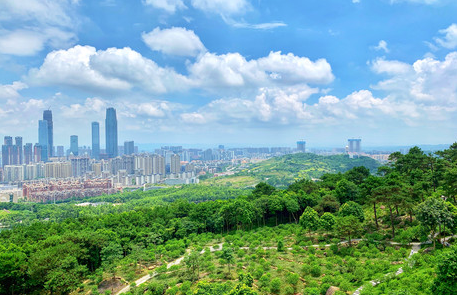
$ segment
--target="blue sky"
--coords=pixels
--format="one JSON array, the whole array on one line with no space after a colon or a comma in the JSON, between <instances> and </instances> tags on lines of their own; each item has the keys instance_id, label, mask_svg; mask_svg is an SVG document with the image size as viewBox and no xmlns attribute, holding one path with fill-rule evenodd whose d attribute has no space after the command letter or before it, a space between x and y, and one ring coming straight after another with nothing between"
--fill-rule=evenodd
<instances>
[{"instance_id":1,"label":"blue sky","mask_svg":"<svg viewBox=\"0 0 457 295\"><path fill-rule=\"evenodd\" d=\"M251 0L108 0L100 1L78 0L2 0L0 6L0 135L23 136L25 142L37 142L38 121L44 109L51 108L54 116L55 143L69 146L69 135L79 135L81 144L90 144L90 122L98 120L101 124L103 145L105 108L113 106L118 110L119 141L133 140L139 143L162 143L194 145L254 145L293 146L298 139L305 139L309 146L344 146L347 138L361 137L365 146L453 143L457 139L457 2L450 0L320 0L295 1Z\"/></svg>"}]
</instances>

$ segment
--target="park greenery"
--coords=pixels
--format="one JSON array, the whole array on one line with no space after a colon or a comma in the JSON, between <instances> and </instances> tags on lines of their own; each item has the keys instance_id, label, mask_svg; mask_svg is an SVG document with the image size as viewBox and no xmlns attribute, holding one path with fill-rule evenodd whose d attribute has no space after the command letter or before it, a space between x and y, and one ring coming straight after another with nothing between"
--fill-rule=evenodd
<instances>
[{"instance_id":1,"label":"park greenery","mask_svg":"<svg viewBox=\"0 0 457 295\"><path fill-rule=\"evenodd\" d=\"M309 153L297 153L273 158L253 164L249 164L246 168L241 169L238 173L228 176L207 179L204 183L210 185L228 186L239 187L253 186L259 182L263 182L279 188L285 188L294 182L301 179L316 179L327 173L343 173L355 167L363 166L367 168L370 172L375 173L380 164L371 158L362 156L351 159L348 155L337 155L325 156Z\"/></svg>"},{"instance_id":2,"label":"park greenery","mask_svg":"<svg viewBox=\"0 0 457 295\"><path fill-rule=\"evenodd\" d=\"M194 185L87 198L84 202L94 203L98 206L76 206L80 201L74 200L60 204L0 203L0 223L10 228L0 232L0 294L114 294L126 286L131 286L126 294L224 295L284 294L325 294L330 287L336 288L336 294L350 294L362 286L361 294L454 294L457 289L457 248L454 236L457 230L457 142L448 149L429 155L415 146L407 154L393 153L389 165L366 167L343 156L332 160L332 167L347 167L342 171L334 170L323 172L317 181L306 178L295 179L295 173L309 169L293 164L294 159L312 157L307 154L281 157L282 165L292 167L289 171L295 181L284 188L261 182L251 189L202 185ZM418 253L410 255L411 245L422 246ZM137 286L135 281L150 274L143 284ZM375 287L371 285L372 280L379 282ZM394 274L402 266L403 273Z\"/></svg>"}]
</instances>

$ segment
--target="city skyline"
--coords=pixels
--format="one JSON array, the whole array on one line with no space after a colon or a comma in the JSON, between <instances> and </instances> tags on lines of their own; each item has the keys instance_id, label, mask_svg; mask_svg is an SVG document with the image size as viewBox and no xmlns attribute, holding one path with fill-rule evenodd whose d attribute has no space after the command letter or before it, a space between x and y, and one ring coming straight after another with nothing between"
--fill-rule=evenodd
<instances>
[{"instance_id":1,"label":"city skyline","mask_svg":"<svg viewBox=\"0 0 457 295\"><path fill-rule=\"evenodd\" d=\"M30 0L30 5L19 5L16 0L1 1L0 64L1 136L19 134L28 142L38 142L36 131L30 126L36 126L44 110L52 109L52 142L50 146L68 142L68 134L77 134L81 145L91 146L91 121L98 121L102 130L105 109L111 107L117 109L118 143L133 140L140 144L167 143L283 146L292 144L302 137L311 145L338 146L349 137L363 137L365 146L431 144L448 144L454 142L457 134L457 89L454 82L457 76L457 26L454 14L457 2L447 0L347 0L301 1L286 4L271 0L263 1L237 0L210 5L205 1L176 0L148 1L52 1Z\"/></svg>"}]
</instances>

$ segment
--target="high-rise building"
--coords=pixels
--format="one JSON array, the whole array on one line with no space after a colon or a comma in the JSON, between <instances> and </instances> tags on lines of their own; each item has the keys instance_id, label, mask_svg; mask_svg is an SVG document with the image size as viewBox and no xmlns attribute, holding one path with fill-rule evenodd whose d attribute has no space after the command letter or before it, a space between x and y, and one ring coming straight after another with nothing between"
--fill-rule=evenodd
<instances>
[{"instance_id":1,"label":"high-rise building","mask_svg":"<svg viewBox=\"0 0 457 295\"><path fill-rule=\"evenodd\" d=\"M48 142L47 147L48 157L53 157L54 155L53 136L53 128L52 111L50 110L45 110L43 113L43 120L47 121L48 137Z\"/></svg>"},{"instance_id":2,"label":"high-rise building","mask_svg":"<svg viewBox=\"0 0 457 295\"><path fill-rule=\"evenodd\" d=\"M297 141L297 150L300 152L305 152L306 150L306 141Z\"/></svg>"},{"instance_id":3,"label":"high-rise building","mask_svg":"<svg viewBox=\"0 0 457 295\"><path fill-rule=\"evenodd\" d=\"M42 148L40 144L38 144L38 143L34 145L34 162L37 163L41 161L42 152Z\"/></svg>"},{"instance_id":4,"label":"high-rise building","mask_svg":"<svg viewBox=\"0 0 457 295\"><path fill-rule=\"evenodd\" d=\"M156 155L154 156L153 157L153 174L158 174L165 175L165 158L162 156Z\"/></svg>"},{"instance_id":5,"label":"high-rise building","mask_svg":"<svg viewBox=\"0 0 457 295\"><path fill-rule=\"evenodd\" d=\"M117 125L116 110L113 108L107 108L106 111L105 127L106 143L106 154L107 152L109 158L113 158L118 156L118 132Z\"/></svg>"},{"instance_id":6,"label":"high-rise building","mask_svg":"<svg viewBox=\"0 0 457 295\"><path fill-rule=\"evenodd\" d=\"M48 134L49 130L48 128L48 124L46 120L39 120L39 131L38 129L39 137L39 144L41 147L41 161L45 161L44 162L48 161L48 143L49 145Z\"/></svg>"},{"instance_id":7,"label":"high-rise building","mask_svg":"<svg viewBox=\"0 0 457 295\"><path fill-rule=\"evenodd\" d=\"M86 172L90 170L89 159L88 157L70 157L72 173L73 178L74 177L78 177L83 176Z\"/></svg>"},{"instance_id":8,"label":"high-rise building","mask_svg":"<svg viewBox=\"0 0 457 295\"><path fill-rule=\"evenodd\" d=\"M70 154L71 152L74 156L78 156L78 136L76 135L71 135L70 138Z\"/></svg>"},{"instance_id":9,"label":"high-rise building","mask_svg":"<svg viewBox=\"0 0 457 295\"><path fill-rule=\"evenodd\" d=\"M134 152L134 141L125 141L124 144L124 155L130 155L134 154L135 150Z\"/></svg>"},{"instance_id":10,"label":"high-rise building","mask_svg":"<svg viewBox=\"0 0 457 295\"><path fill-rule=\"evenodd\" d=\"M22 143L23 143L22 137L18 136L16 137L15 138L15 149L14 147L15 153L15 161L14 159L15 164L23 164L23 147Z\"/></svg>"},{"instance_id":11,"label":"high-rise building","mask_svg":"<svg viewBox=\"0 0 457 295\"><path fill-rule=\"evenodd\" d=\"M33 162L33 144L31 143L26 143L24 147L24 162L25 164L29 164Z\"/></svg>"},{"instance_id":12,"label":"high-rise building","mask_svg":"<svg viewBox=\"0 0 457 295\"><path fill-rule=\"evenodd\" d=\"M181 172L181 168L180 157L178 154L173 154L171 157L170 172L174 174L180 173Z\"/></svg>"},{"instance_id":13,"label":"high-rise building","mask_svg":"<svg viewBox=\"0 0 457 295\"><path fill-rule=\"evenodd\" d=\"M12 165L13 144L13 140L11 136L5 136L4 139L4 143L2 146L2 167L4 167L6 165Z\"/></svg>"},{"instance_id":14,"label":"high-rise building","mask_svg":"<svg viewBox=\"0 0 457 295\"><path fill-rule=\"evenodd\" d=\"M64 150L64 146L57 146L56 156L60 158L60 157L64 157L65 155Z\"/></svg>"},{"instance_id":15,"label":"high-rise building","mask_svg":"<svg viewBox=\"0 0 457 295\"><path fill-rule=\"evenodd\" d=\"M100 156L100 134L99 123L97 122L92 122L92 158L96 159L98 160Z\"/></svg>"},{"instance_id":16,"label":"high-rise building","mask_svg":"<svg viewBox=\"0 0 457 295\"><path fill-rule=\"evenodd\" d=\"M348 139L348 152L351 153L360 153L361 151L361 139Z\"/></svg>"}]
</instances>

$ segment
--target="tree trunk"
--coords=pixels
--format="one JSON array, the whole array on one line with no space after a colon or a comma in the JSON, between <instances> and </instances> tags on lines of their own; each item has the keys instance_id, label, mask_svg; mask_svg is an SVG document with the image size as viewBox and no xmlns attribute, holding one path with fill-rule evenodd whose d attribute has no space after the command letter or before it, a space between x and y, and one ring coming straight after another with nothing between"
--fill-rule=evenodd
<instances>
[{"instance_id":1,"label":"tree trunk","mask_svg":"<svg viewBox=\"0 0 457 295\"><path fill-rule=\"evenodd\" d=\"M399 216L399 214L398 205L395 205L396 211L396 215Z\"/></svg>"},{"instance_id":2,"label":"tree trunk","mask_svg":"<svg viewBox=\"0 0 457 295\"><path fill-rule=\"evenodd\" d=\"M392 206L389 205L390 215L391 219L392 233L394 239L395 237L395 235L394 222Z\"/></svg>"},{"instance_id":3,"label":"tree trunk","mask_svg":"<svg viewBox=\"0 0 457 295\"><path fill-rule=\"evenodd\" d=\"M412 215L412 211L411 209L409 213L411 214L409 214L410 216L410 221L411 225L413 221Z\"/></svg>"},{"instance_id":4,"label":"tree trunk","mask_svg":"<svg viewBox=\"0 0 457 295\"><path fill-rule=\"evenodd\" d=\"M379 226L377 217L376 202L373 202L374 216L377 230L378 228L379 230Z\"/></svg>"}]
</instances>

